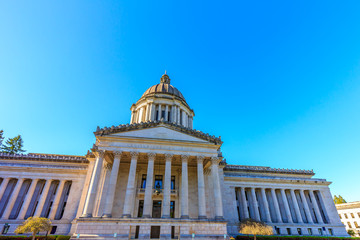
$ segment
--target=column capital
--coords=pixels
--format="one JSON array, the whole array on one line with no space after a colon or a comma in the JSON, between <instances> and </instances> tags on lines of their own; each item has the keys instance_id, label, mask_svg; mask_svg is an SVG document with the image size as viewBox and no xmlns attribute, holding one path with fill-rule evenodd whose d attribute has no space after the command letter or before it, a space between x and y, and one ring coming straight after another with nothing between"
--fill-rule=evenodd
<instances>
[{"instance_id":1,"label":"column capital","mask_svg":"<svg viewBox=\"0 0 360 240\"><path fill-rule=\"evenodd\" d=\"M113 152L114 156L115 157L121 157L122 153L122 151L115 151Z\"/></svg>"},{"instance_id":2,"label":"column capital","mask_svg":"<svg viewBox=\"0 0 360 240\"><path fill-rule=\"evenodd\" d=\"M206 157L202 155L198 155L197 157L196 155L197 161L198 164L203 164L203 162L205 158Z\"/></svg>"},{"instance_id":3,"label":"column capital","mask_svg":"<svg viewBox=\"0 0 360 240\"><path fill-rule=\"evenodd\" d=\"M155 160L156 154L157 153L150 152L148 153L147 153L149 161L150 160Z\"/></svg>"},{"instance_id":4,"label":"column capital","mask_svg":"<svg viewBox=\"0 0 360 240\"><path fill-rule=\"evenodd\" d=\"M103 158L105 154L105 150L98 150L94 152L94 154L96 157L100 157Z\"/></svg>"},{"instance_id":5,"label":"column capital","mask_svg":"<svg viewBox=\"0 0 360 240\"><path fill-rule=\"evenodd\" d=\"M171 161L173 157L173 154L165 154L165 160L167 161Z\"/></svg>"},{"instance_id":6,"label":"column capital","mask_svg":"<svg viewBox=\"0 0 360 240\"><path fill-rule=\"evenodd\" d=\"M211 157L211 160L212 164L218 164L219 162L219 157Z\"/></svg>"},{"instance_id":7,"label":"column capital","mask_svg":"<svg viewBox=\"0 0 360 240\"><path fill-rule=\"evenodd\" d=\"M131 158L137 158L139 156L139 152L132 151L131 153L130 151L130 154Z\"/></svg>"},{"instance_id":8,"label":"column capital","mask_svg":"<svg viewBox=\"0 0 360 240\"><path fill-rule=\"evenodd\" d=\"M182 162L187 162L189 158L189 155L181 155L181 158Z\"/></svg>"}]
</instances>

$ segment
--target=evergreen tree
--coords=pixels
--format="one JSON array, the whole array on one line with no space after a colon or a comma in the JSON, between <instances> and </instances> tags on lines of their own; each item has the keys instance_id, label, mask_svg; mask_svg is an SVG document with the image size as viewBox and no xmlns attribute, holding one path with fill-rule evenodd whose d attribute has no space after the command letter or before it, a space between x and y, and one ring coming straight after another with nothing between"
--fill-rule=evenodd
<instances>
[{"instance_id":1,"label":"evergreen tree","mask_svg":"<svg viewBox=\"0 0 360 240\"><path fill-rule=\"evenodd\" d=\"M334 197L334 202L335 204L339 204L346 203L346 200L340 195L336 196L335 194Z\"/></svg>"},{"instance_id":2,"label":"evergreen tree","mask_svg":"<svg viewBox=\"0 0 360 240\"><path fill-rule=\"evenodd\" d=\"M2 142L4 138L3 135L3 130L0 130L0 150L2 146Z\"/></svg>"},{"instance_id":3,"label":"evergreen tree","mask_svg":"<svg viewBox=\"0 0 360 240\"><path fill-rule=\"evenodd\" d=\"M13 138L9 138L5 143L2 147L1 145L2 152L6 153L15 154L19 154L23 152L25 152L26 151L22 149L23 147L23 141L21 137L21 135L19 135Z\"/></svg>"}]
</instances>

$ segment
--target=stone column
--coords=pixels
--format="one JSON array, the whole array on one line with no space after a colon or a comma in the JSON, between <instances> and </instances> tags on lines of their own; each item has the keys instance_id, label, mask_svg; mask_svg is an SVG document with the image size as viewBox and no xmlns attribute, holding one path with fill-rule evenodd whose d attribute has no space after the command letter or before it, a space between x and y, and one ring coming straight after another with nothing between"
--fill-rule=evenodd
<instances>
[{"instance_id":1,"label":"stone column","mask_svg":"<svg viewBox=\"0 0 360 240\"><path fill-rule=\"evenodd\" d=\"M199 210L198 217L200 219L205 219L207 218L206 213L206 207L205 194L205 190L204 175L203 168L204 156L197 156L197 167L198 187L198 212Z\"/></svg>"},{"instance_id":2,"label":"stone column","mask_svg":"<svg viewBox=\"0 0 360 240\"><path fill-rule=\"evenodd\" d=\"M173 156L172 154L165 154L165 173L164 182L163 201L163 205L162 218L170 218L170 211L171 191L171 163Z\"/></svg>"},{"instance_id":3,"label":"stone column","mask_svg":"<svg viewBox=\"0 0 360 240\"><path fill-rule=\"evenodd\" d=\"M248 210L246 197L245 192L245 188L243 187L240 188L241 198L241 204L244 214L244 219L250 218L249 217L249 212Z\"/></svg>"},{"instance_id":4,"label":"stone column","mask_svg":"<svg viewBox=\"0 0 360 240\"><path fill-rule=\"evenodd\" d=\"M122 217L124 218L131 217L131 214L132 206L134 203L133 199L135 191L135 181L136 173L137 161L139 154L139 152L130 152L131 157L131 161L128 179L126 193L125 197L123 213Z\"/></svg>"},{"instance_id":5,"label":"stone column","mask_svg":"<svg viewBox=\"0 0 360 240\"><path fill-rule=\"evenodd\" d=\"M165 108L165 121L169 121L168 116L168 105L166 105Z\"/></svg>"},{"instance_id":6,"label":"stone column","mask_svg":"<svg viewBox=\"0 0 360 240\"><path fill-rule=\"evenodd\" d=\"M151 108L151 116L150 117L151 119L149 120L154 121L157 119L155 119L156 107L154 103L152 103Z\"/></svg>"},{"instance_id":7,"label":"stone column","mask_svg":"<svg viewBox=\"0 0 360 240\"><path fill-rule=\"evenodd\" d=\"M17 182L15 187L9 199L9 201L2 216L2 219L8 219L10 215L15 203L21 189L22 183L23 185L24 180L23 178L19 178Z\"/></svg>"},{"instance_id":8,"label":"stone column","mask_svg":"<svg viewBox=\"0 0 360 240\"><path fill-rule=\"evenodd\" d=\"M150 104L148 103L147 102L146 107L145 122L148 121L150 112Z\"/></svg>"},{"instance_id":9,"label":"stone column","mask_svg":"<svg viewBox=\"0 0 360 240\"><path fill-rule=\"evenodd\" d=\"M102 170L103 165L103 161L105 153L105 152L101 150L96 152L95 153L97 158L96 161L89 187L83 213L82 217L92 217L94 207L97 193L98 184Z\"/></svg>"},{"instance_id":10,"label":"stone column","mask_svg":"<svg viewBox=\"0 0 360 240\"><path fill-rule=\"evenodd\" d=\"M132 111L130 124L132 124L134 121L134 116L135 112L133 111Z\"/></svg>"},{"instance_id":11,"label":"stone column","mask_svg":"<svg viewBox=\"0 0 360 240\"><path fill-rule=\"evenodd\" d=\"M255 188L251 188L252 201L251 201L252 203L255 216L255 220L259 221L261 220L260 218L259 207L258 202L256 196Z\"/></svg>"},{"instance_id":12,"label":"stone column","mask_svg":"<svg viewBox=\"0 0 360 240\"><path fill-rule=\"evenodd\" d=\"M294 189L290 189L290 191L293 202L296 214L296 216L298 223L303 223L303 222L300 210L297 199L296 198L295 192Z\"/></svg>"},{"instance_id":13,"label":"stone column","mask_svg":"<svg viewBox=\"0 0 360 240\"><path fill-rule=\"evenodd\" d=\"M33 179L30 186L28 191L24 199L25 200L24 203L23 203L18 216L17 219L22 220L24 219L30 203L36 187L38 180L39 179Z\"/></svg>"},{"instance_id":14,"label":"stone column","mask_svg":"<svg viewBox=\"0 0 360 240\"><path fill-rule=\"evenodd\" d=\"M177 124L180 125L180 108L181 107L177 106Z\"/></svg>"},{"instance_id":15,"label":"stone column","mask_svg":"<svg viewBox=\"0 0 360 240\"><path fill-rule=\"evenodd\" d=\"M112 211L114 200L116 188L116 184L117 182L119 169L121 158L122 152L120 151L115 151L114 154L114 159L110 175L109 184L107 191L107 195L106 196L104 213L102 217L106 217L108 218L112 217Z\"/></svg>"},{"instance_id":16,"label":"stone column","mask_svg":"<svg viewBox=\"0 0 360 240\"><path fill-rule=\"evenodd\" d=\"M285 212L288 220L288 223L293 223L291 214L288 201L287 200L286 194L284 189L280 189L283 202L285 208Z\"/></svg>"},{"instance_id":17,"label":"stone column","mask_svg":"<svg viewBox=\"0 0 360 240\"><path fill-rule=\"evenodd\" d=\"M154 179L153 181L154 175L154 163L156 154L154 153L148 153L148 166L146 179L146 183L144 200L143 217L145 218L149 218L151 217L152 205L153 185Z\"/></svg>"},{"instance_id":18,"label":"stone column","mask_svg":"<svg viewBox=\"0 0 360 240\"><path fill-rule=\"evenodd\" d=\"M152 108L153 104L154 103L149 103L148 106L148 110L149 114L148 112L148 117L147 121L152 121L152 117L153 107Z\"/></svg>"},{"instance_id":19,"label":"stone column","mask_svg":"<svg viewBox=\"0 0 360 240\"><path fill-rule=\"evenodd\" d=\"M161 120L161 104L159 104L158 107L158 120L157 118L158 121Z\"/></svg>"},{"instance_id":20,"label":"stone column","mask_svg":"<svg viewBox=\"0 0 360 240\"><path fill-rule=\"evenodd\" d=\"M283 222L282 219L280 210L279 205L276 194L275 189L271 188L271 193L275 209L276 216L277 220L278 223L282 223Z\"/></svg>"},{"instance_id":21,"label":"stone column","mask_svg":"<svg viewBox=\"0 0 360 240\"><path fill-rule=\"evenodd\" d=\"M60 180L55 196L53 203L52 207L51 205L51 210L48 218L52 220L54 220L56 215L57 210L59 205L60 200L62 195L66 180Z\"/></svg>"},{"instance_id":22,"label":"stone column","mask_svg":"<svg viewBox=\"0 0 360 240\"><path fill-rule=\"evenodd\" d=\"M45 185L42 190L42 192L39 198L38 204L36 208L36 210L34 214L35 217L40 217L42 210L44 206L45 201L47 197L52 180L46 180Z\"/></svg>"},{"instance_id":23,"label":"stone column","mask_svg":"<svg viewBox=\"0 0 360 240\"><path fill-rule=\"evenodd\" d=\"M0 192L0 200L1 200L4 193L7 187L8 183L9 182L11 178L4 178L1 185Z\"/></svg>"},{"instance_id":24,"label":"stone column","mask_svg":"<svg viewBox=\"0 0 360 240\"><path fill-rule=\"evenodd\" d=\"M214 193L215 207L215 219L218 220L222 220L223 218L223 214L222 199L221 194L220 181L218 169L219 159L218 157L212 157L211 160L212 161L211 168L211 172L214 189Z\"/></svg>"},{"instance_id":25,"label":"stone column","mask_svg":"<svg viewBox=\"0 0 360 240\"><path fill-rule=\"evenodd\" d=\"M187 155L183 155L181 156L182 162L182 182L181 201L181 218L189 218L188 203L188 160L189 156Z\"/></svg>"},{"instance_id":26,"label":"stone column","mask_svg":"<svg viewBox=\"0 0 360 240\"><path fill-rule=\"evenodd\" d=\"M316 216L317 219L319 224L322 224L323 222L323 221L318 205L315 197L312 190L309 190L309 194L314 208Z\"/></svg>"},{"instance_id":27,"label":"stone column","mask_svg":"<svg viewBox=\"0 0 360 240\"><path fill-rule=\"evenodd\" d=\"M313 221L309 207L304 193L304 190L301 189L300 191L300 195L304 206L306 217L308 221L309 224L313 224Z\"/></svg>"},{"instance_id":28,"label":"stone column","mask_svg":"<svg viewBox=\"0 0 360 240\"><path fill-rule=\"evenodd\" d=\"M261 192L263 204L264 206L265 214L266 222L270 223L272 222L270 213L269 206L266 195L266 192L264 188L261 188Z\"/></svg>"}]
</instances>

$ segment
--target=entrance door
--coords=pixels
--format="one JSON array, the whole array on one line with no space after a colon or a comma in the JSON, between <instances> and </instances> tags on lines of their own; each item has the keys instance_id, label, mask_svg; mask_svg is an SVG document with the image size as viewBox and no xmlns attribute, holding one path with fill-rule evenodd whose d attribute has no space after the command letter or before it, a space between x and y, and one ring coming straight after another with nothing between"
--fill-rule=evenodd
<instances>
[{"instance_id":1,"label":"entrance door","mask_svg":"<svg viewBox=\"0 0 360 240\"><path fill-rule=\"evenodd\" d=\"M161 209L162 201L156 200L154 200L153 203L152 219L153 218L161 218Z\"/></svg>"}]
</instances>

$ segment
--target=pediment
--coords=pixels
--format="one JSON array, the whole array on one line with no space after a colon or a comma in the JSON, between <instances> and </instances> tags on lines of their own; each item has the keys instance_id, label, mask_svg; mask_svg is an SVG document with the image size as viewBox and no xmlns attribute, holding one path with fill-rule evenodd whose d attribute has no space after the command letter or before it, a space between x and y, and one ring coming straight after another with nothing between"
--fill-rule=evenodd
<instances>
[{"instance_id":1,"label":"pediment","mask_svg":"<svg viewBox=\"0 0 360 240\"><path fill-rule=\"evenodd\" d=\"M175 130L162 126L157 126L159 127L146 128L137 130L133 130L122 132L110 134L112 136L140 138L151 139L158 139L169 140L182 141L195 142L204 143L208 143L208 141L190 135L185 133L179 132Z\"/></svg>"}]
</instances>

